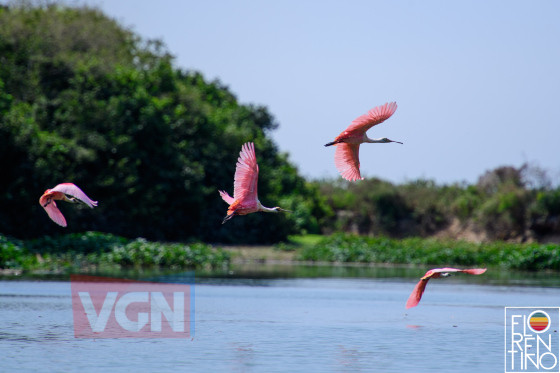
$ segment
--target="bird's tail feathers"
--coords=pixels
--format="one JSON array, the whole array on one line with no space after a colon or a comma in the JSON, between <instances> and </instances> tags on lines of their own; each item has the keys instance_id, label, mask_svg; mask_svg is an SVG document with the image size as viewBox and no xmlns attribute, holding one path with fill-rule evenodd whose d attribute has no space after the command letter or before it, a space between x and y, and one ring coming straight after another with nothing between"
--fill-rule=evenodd
<instances>
[{"instance_id":1,"label":"bird's tail feathers","mask_svg":"<svg viewBox=\"0 0 560 373\"><path fill-rule=\"evenodd\" d=\"M234 203L234 199L226 192L221 190L219 190L219 193L221 197L224 201L230 205L233 203Z\"/></svg>"}]
</instances>

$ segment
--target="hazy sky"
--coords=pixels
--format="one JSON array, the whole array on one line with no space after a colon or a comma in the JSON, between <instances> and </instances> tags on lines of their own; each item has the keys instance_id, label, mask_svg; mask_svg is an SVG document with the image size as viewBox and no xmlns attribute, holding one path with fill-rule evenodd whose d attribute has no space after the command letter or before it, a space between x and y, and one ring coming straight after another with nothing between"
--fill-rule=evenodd
<instances>
[{"instance_id":1,"label":"hazy sky","mask_svg":"<svg viewBox=\"0 0 560 373\"><path fill-rule=\"evenodd\" d=\"M433 179L440 183L463 181L473 182L485 171L503 165L519 166L525 162L533 163L549 171L557 183L560 179L560 1L434 1L430 0L404 1L314 1L310 0L252 1L248 0L220 1L86 0L87 4L97 5L108 14L144 37L162 39L176 59L177 67L198 70L209 80L217 79L231 90L241 102L267 106L281 127L272 134L282 152L286 151L305 177L334 177L338 175L333 160L335 147L323 147L349 125L353 119L373 107L389 101L396 101L399 107L393 117L368 132L369 137L387 137L405 144L364 144L360 151L362 175L400 182L420 178Z\"/></svg>"}]
</instances>

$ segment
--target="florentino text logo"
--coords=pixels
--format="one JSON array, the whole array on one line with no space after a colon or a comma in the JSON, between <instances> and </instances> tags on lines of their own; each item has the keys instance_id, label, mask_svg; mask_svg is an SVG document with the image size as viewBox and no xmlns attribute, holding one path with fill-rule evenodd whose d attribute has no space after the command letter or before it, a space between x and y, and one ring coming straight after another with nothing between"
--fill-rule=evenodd
<instances>
[{"instance_id":1,"label":"florentino text logo","mask_svg":"<svg viewBox=\"0 0 560 373\"><path fill-rule=\"evenodd\" d=\"M558 332L560 315L560 307L505 307L505 373L532 372L560 372L560 336Z\"/></svg>"}]
</instances>

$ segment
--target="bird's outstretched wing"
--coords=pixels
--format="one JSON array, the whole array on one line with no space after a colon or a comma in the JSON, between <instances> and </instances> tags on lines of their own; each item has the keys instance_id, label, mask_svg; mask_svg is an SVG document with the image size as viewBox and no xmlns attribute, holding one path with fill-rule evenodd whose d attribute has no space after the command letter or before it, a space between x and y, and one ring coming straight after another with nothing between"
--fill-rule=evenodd
<instances>
[{"instance_id":1,"label":"bird's outstretched wing","mask_svg":"<svg viewBox=\"0 0 560 373\"><path fill-rule=\"evenodd\" d=\"M42 205L50 218L56 223L62 227L66 227L67 223L63 215L58 208L54 200L50 200L52 201L45 206L42 203Z\"/></svg>"},{"instance_id":2,"label":"bird's outstretched wing","mask_svg":"<svg viewBox=\"0 0 560 373\"><path fill-rule=\"evenodd\" d=\"M421 279L416 285L414 289L410 295L407 301L406 305L406 309L414 307L418 305L422 297L424 291L429 280L429 278L427 279Z\"/></svg>"},{"instance_id":3,"label":"bird's outstretched wing","mask_svg":"<svg viewBox=\"0 0 560 373\"><path fill-rule=\"evenodd\" d=\"M257 198L257 190L258 174L259 170L256 158L254 144L250 142L244 144L240 153L236 167L236 170L234 178L234 195L233 199L237 200L241 198Z\"/></svg>"},{"instance_id":4,"label":"bird's outstretched wing","mask_svg":"<svg viewBox=\"0 0 560 373\"><path fill-rule=\"evenodd\" d=\"M71 183L61 183L54 187L50 192L60 192L73 197L81 201L87 205L92 208L97 206L97 202L90 199L80 188L75 185Z\"/></svg>"},{"instance_id":5,"label":"bird's outstretched wing","mask_svg":"<svg viewBox=\"0 0 560 373\"><path fill-rule=\"evenodd\" d=\"M392 102L390 103L386 103L383 105L378 106L372 109L367 113L358 117L353 121L345 131L346 132L365 132L374 126L381 123L393 115L397 108L396 102Z\"/></svg>"},{"instance_id":6,"label":"bird's outstretched wing","mask_svg":"<svg viewBox=\"0 0 560 373\"><path fill-rule=\"evenodd\" d=\"M445 267L447 268L440 268L432 269L427 272L423 278L430 277L434 275L436 273L448 273L461 272L473 275L479 275L485 272L486 272L486 268L463 269L451 268Z\"/></svg>"},{"instance_id":7,"label":"bird's outstretched wing","mask_svg":"<svg viewBox=\"0 0 560 373\"><path fill-rule=\"evenodd\" d=\"M359 166L360 168L359 157L359 144L339 143L336 144L335 159L335 165L338 170L344 179L351 181L358 180L363 180L360 173Z\"/></svg>"},{"instance_id":8,"label":"bird's outstretched wing","mask_svg":"<svg viewBox=\"0 0 560 373\"><path fill-rule=\"evenodd\" d=\"M219 189L219 193L221 197L224 201L230 205L235 201L227 192L220 190Z\"/></svg>"},{"instance_id":9,"label":"bird's outstretched wing","mask_svg":"<svg viewBox=\"0 0 560 373\"><path fill-rule=\"evenodd\" d=\"M461 272L473 275L478 275L482 274L486 272L486 268L463 269L451 268L438 268L427 271L426 273L420 280L416 285L414 289L408 299L406 305L406 309L411 308L417 306L419 303L425 290L427 284L430 279L436 274L442 273Z\"/></svg>"},{"instance_id":10,"label":"bird's outstretched wing","mask_svg":"<svg viewBox=\"0 0 560 373\"><path fill-rule=\"evenodd\" d=\"M479 275L485 273L487 269L485 268L479 268L475 269L465 269L460 271L466 273L473 275Z\"/></svg>"}]
</instances>

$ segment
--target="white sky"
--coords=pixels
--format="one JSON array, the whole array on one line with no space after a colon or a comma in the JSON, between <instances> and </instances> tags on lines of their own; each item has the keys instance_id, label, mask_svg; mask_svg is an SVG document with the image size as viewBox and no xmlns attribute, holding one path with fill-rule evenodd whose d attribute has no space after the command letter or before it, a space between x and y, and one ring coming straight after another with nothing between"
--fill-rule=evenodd
<instances>
[{"instance_id":1,"label":"white sky","mask_svg":"<svg viewBox=\"0 0 560 373\"><path fill-rule=\"evenodd\" d=\"M344 1L295 0L267 1L248 0L220 1L86 0L87 4L98 6L107 14L146 38L162 39L176 59L177 67L200 71L207 80L219 79L245 104L266 105L281 127L272 134L282 152L288 152L304 177L338 177L333 158L335 149L322 146L336 137L355 118L373 107L389 101L396 101L399 107L393 117L368 132L369 137L387 137L405 144L364 144L360 151L362 175L400 182L421 178L433 179L440 183L463 181L473 182L485 171L503 165L519 166L527 161L548 170L557 184L560 180L560 1L450 1L446 0Z\"/></svg>"}]
</instances>

